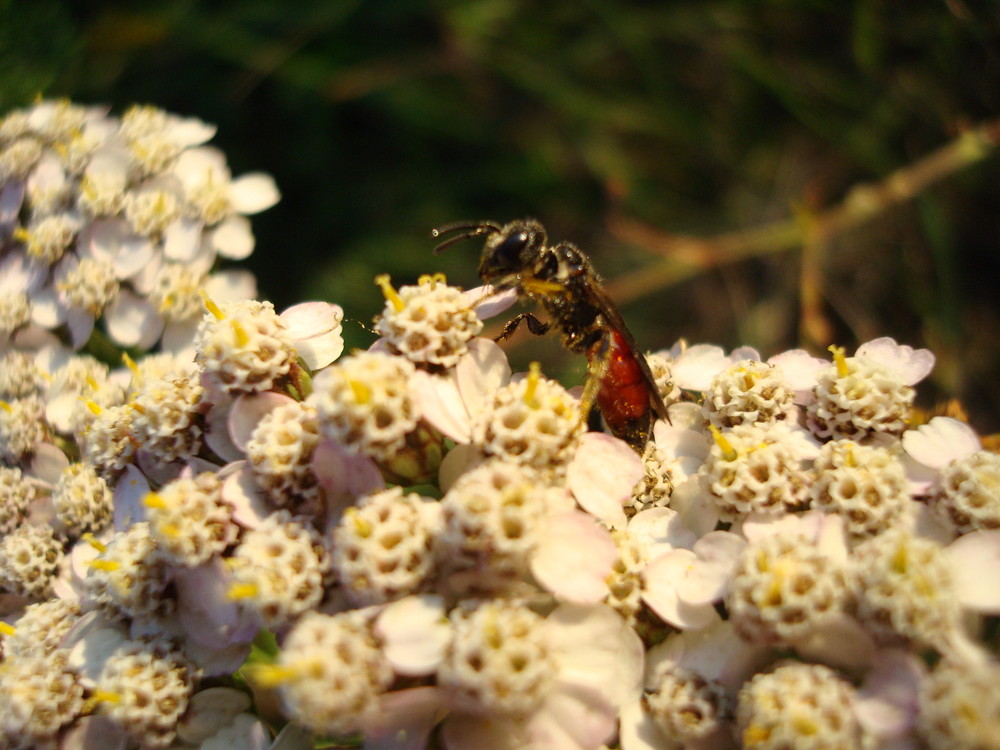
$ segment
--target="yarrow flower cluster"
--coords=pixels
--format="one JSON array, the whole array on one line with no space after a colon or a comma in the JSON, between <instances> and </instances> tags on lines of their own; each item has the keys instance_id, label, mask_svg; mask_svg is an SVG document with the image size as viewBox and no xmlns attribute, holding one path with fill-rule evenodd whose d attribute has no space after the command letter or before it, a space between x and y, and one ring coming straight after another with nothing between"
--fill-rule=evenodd
<instances>
[{"instance_id":1,"label":"yarrow flower cluster","mask_svg":"<svg viewBox=\"0 0 1000 750\"><path fill-rule=\"evenodd\" d=\"M704 750L712 748L992 747L997 734L995 618L1000 614L1000 586L989 572L1000 558L1000 464L969 425L943 416L919 422L915 387L933 367L932 354L881 338L822 359L795 349L764 360L756 350L679 345L648 357L669 414L640 448L589 427L578 396L533 365L514 374L500 346L482 336L482 319L502 306L494 289L460 290L437 273L395 290L386 275L375 280L385 300L371 348L343 356L342 310L331 303L304 303L280 312L213 268L216 257L243 258L253 247L245 215L276 200L274 185L260 175L232 180L222 155L206 146L212 127L142 106L115 118L100 109L43 101L0 122L0 747L74 750L166 748L299 750L342 743L377 748L527 748L531 750ZM112 343L147 354L109 363L80 352L101 319Z\"/></svg>"}]
</instances>

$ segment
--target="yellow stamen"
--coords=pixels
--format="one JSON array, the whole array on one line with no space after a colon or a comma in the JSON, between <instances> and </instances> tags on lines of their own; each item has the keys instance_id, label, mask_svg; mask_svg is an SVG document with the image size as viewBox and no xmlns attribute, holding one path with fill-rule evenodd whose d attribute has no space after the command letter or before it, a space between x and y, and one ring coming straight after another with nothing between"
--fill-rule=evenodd
<instances>
[{"instance_id":1,"label":"yellow stamen","mask_svg":"<svg viewBox=\"0 0 1000 750\"><path fill-rule=\"evenodd\" d=\"M85 379L86 383L90 389L95 391L99 389L99 384L92 376L88 375Z\"/></svg>"},{"instance_id":2,"label":"yellow stamen","mask_svg":"<svg viewBox=\"0 0 1000 750\"><path fill-rule=\"evenodd\" d=\"M13 239L22 243L27 244L32 237L25 227L17 226L14 230L12 234Z\"/></svg>"},{"instance_id":3,"label":"yellow stamen","mask_svg":"<svg viewBox=\"0 0 1000 750\"><path fill-rule=\"evenodd\" d=\"M712 436L716 444L722 452L724 460L732 461L737 459L738 454L731 444L722 433L715 425L709 425Z\"/></svg>"},{"instance_id":4,"label":"yellow stamen","mask_svg":"<svg viewBox=\"0 0 1000 750\"><path fill-rule=\"evenodd\" d=\"M853 444L848 443L845 449L844 458L846 467L856 468L858 465L853 449Z\"/></svg>"},{"instance_id":5,"label":"yellow stamen","mask_svg":"<svg viewBox=\"0 0 1000 750\"><path fill-rule=\"evenodd\" d=\"M293 681L302 675L303 671L302 666L255 663L247 665L241 670L249 682L264 688L272 688Z\"/></svg>"},{"instance_id":6,"label":"yellow stamen","mask_svg":"<svg viewBox=\"0 0 1000 750\"><path fill-rule=\"evenodd\" d=\"M908 572L909 564L909 557L907 545L904 543L899 543L896 548L892 556L891 563L891 567L894 572L902 575Z\"/></svg>"},{"instance_id":7,"label":"yellow stamen","mask_svg":"<svg viewBox=\"0 0 1000 750\"><path fill-rule=\"evenodd\" d=\"M140 378L140 371L136 362L131 358L127 352L123 352L121 357L123 363L132 373L134 380L138 381Z\"/></svg>"},{"instance_id":8,"label":"yellow stamen","mask_svg":"<svg viewBox=\"0 0 1000 750\"><path fill-rule=\"evenodd\" d=\"M220 321L226 317L218 306L207 294L204 290L199 290L199 294L202 298L204 304L206 308L216 319Z\"/></svg>"},{"instance_id":9,"label":"yellow stamen","mask_svg":"<svg viewBox=\"0 0 1000 750\"><path fill-rule=\"evenodd\" d=\"M771 733L769 729L763 726L756 724L752 724L744 730L742 738L742 743L744 747L752 747L765 743L770 739Z\"/></svg>"},{"instance_id":10,"label":"yellow stamen","mask_svg":"<svg viewBox=\"0 0 1000 750\"><path fill-rule=\"evenodd\" d=\"M0 400L0 409L8 413L12 413L13 410L11 405L7 401Z\"/></svg>"},{"instance_id":11,"label":"yellow stamen","mask_svg":"<svg viewBox=\"0 0 1000 750\"><path fill-rule=\"evenodd\" d=\"M249 342L250 338L243 326L238 321L234 320L230 322L232 329L236 337L236 342L239 347L245 347Z\"/></svg>"},{"instance_id":12,"label":"yellow stamen","mask_svg":"<svg viewBox=\"0 0 1000 750\"><path fill-rule=\"evenodd\" d=\"M541 380L541 367L539 362L535 361L530 363L528 376L526 379L526 387L523 399L524 402L529 408L536 409L540 406L537 396L537 392L538 386Z\"/></svg>"},{"instance_id":13,"label":"yellow stamen","mask_svg":"<svg viewBox=\"0 0 1000 750\"><path fill-rule=\"evenodd\" d=\"M391 284L390 276L387 274L380 274L375 277L375 284L381 287L382 292L386 300L390 302L395 310L399 312L405 308L405 304Z\"/></svg>"},{"instance_id":14,"label":"yellow stamen","mask_svg":"<svg viewBox=\"0 0 1000 750\"><path fill-rule=\"evenodd\" d=\"M364 384L359 381L353 380L349 380L348 383L353 393L356 403L361 404L367 404L371 399L371 390Z\"/></svg>"},{"instance_id":15,"label":"yellow stamen","mask_svg":"<svg viewBox=\"0 0 1000 750\"><path fill-rule=\"evenodd\" d=\"M356 534L363 538L367 538L371 536L373 529L372 525L368 521L361 517L356 508L352 507L347 509L346 514L353 526Z\"/></svg>"},{"instance_id":16,"label":"yellow stamen","mask_svg":"<svg viewBox=\"0 0 1000 750\"><path fill-rule=\"evenodd\" d=\"M418 284L422 286L427 284L433 288L439 283L443 285L447 284L447 280L445 274L441 272L437 272L433 274L423 274L418 279Z\"/></svg>"},{"instance_id":17,"label":"yellow stamen","mask_svg":"<svg viewBox=\"0 0 1000 750\"><path fill-rule=\"evenodd\" d=\"M163 500L161 496L154 492L150 492L143 498L143 503L146 507L160 509L164 509L168 507L167 503Z\"/></svg>"},{"instance_id":18,"label":"yellow stamen","mask_svg":"<svg viewBox=\"0 0 1000 750\"><path fill-rule=\"evenodd\" d=\"M92 400L86 399L85 403L87 407L95 416L99 416L103 410L97 403Z\"/></svg>"},{"instance_id":19,"label":"yellow stamen","mask_svg":"<svg viewBox=\"0 0 1000 750\"><path fill-rule=\"evenodd\" d=\"M248 599L256 597L259 592L257 585L249 583L235 583L227 590L227 597L232 600Z\"/></svg>"},{"instance_id":20,"label":"yellow stamen","mask_svg":"<svg viewBox=\"0 0 1000 750\"><path fill-rule=\"evenodd\" d=\"M123 696L119 693L99 689L95 689L91 697L94 701L102 703L109 703L116 704L121 702Z\"/></svg>"},{"instance_id":21,"label":"yellow stamen","mask_svg":"<svg viewBox=\"0 0 1000 750\"><path fill-rule=\"evenodd\" d=\"M842 378L848 376L850 373L846 360L845 351L844 347L840 347L832 344L828 349L833 355L835 365L836 363L838 377Z\"/></svg>"},{"instance_id":22,"label":"yellow stamen","mask_svg":"<svg viewBox=\"0 0 1000 750\"><path fill-rule=\"evenodd\" d=\"M103 554L107 549L107 545L101 542L90 532L87 532L83 534L81 538L85 541L92 547Z\"/></svg>"},{"instance_id":23,"label":"yellow stamen","mask_svg":"<svg viewBox=\"0 0 1000 750\"><path fill-rule=\"evenodd\" d=\"M115 571L121 568L121 563L117 561L111 560L95 559L88 562L88 565L93 568L109 572Z\"/></svg>"},{"instance_id":24,"label":"yellow stamen","mask_svg":"<svg viewBox=\"0 0 1000 750\"><path fill-rule=\"evenodd\" d=\"M137 402L132 401L129 405L133 410L140 414L145 415L146 411L144 407Z\"/></svg>"},{"instance_id":25,"label":"yellow stamen","mask_svg":"<svg viewBox=\"0 0 1000 750\"><path fill-rule=\"evenodd\" d=\"M157 524L157 531L163 536L170 538L178 538L181 534L181 529L176 524L168 523Z\"/></svg>"},{"instance_id":26,"label":"yellow stamen","mask_svg":"<svg viewBox=\"0 0 1000 750\"><path fill-rule=\"evenodd\" d=\"M15 627L5 622L0 621L0 635L7 636L12 636L16 631Z\"/></svg>"}]
</instances>

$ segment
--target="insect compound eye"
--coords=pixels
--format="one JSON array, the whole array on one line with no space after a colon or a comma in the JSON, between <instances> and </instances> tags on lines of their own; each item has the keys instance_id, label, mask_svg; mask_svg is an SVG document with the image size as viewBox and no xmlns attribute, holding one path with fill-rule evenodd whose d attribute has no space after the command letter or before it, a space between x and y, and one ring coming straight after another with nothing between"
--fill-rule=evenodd
<instances>
[{"instance_id":1,"label":"insect compound eye","mask_svg":"<svg viewBox=\"0 0 1000 750\"><path fill-rule=\"evenodd\" d=\"M516 270L522 265L521 256L523 249L529 245L532 239L531 233L525 229L505 235L497 244L490 248L490 254L491 264L495 269Z\"/></svg>"}]
</instances>

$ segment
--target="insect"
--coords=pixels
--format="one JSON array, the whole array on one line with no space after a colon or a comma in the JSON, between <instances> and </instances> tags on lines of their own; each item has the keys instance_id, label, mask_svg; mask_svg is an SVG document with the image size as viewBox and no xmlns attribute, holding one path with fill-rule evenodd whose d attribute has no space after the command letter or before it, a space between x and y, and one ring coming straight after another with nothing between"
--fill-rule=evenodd
<instances>
[{"instance_id":1,"label":"insect","mask_svg":"<svg viewBox=\"0 0 1000 750\"><path fill-rule=\"evenodd\" d=\"M644 355L639 350L620 313L603 288L599 277L587 256L573 244L566 242L548 246L545 228L535 219L523 219L503 225L490 221L452 223L431 231L434 238L460 232L440 242L435 252L462 241L484 236L485 242L478 271L483 280L499 291L514 289L520 296L536 303L547 313L548 321L543 322L529 312L520 313L506 324L497 340L503 340L512 335L523 320L532 334L541 335L554 327L560 332L563 345L571 351L584 354L588 362L588 376L581 401L581 410L585 420L595 403L611 432L642 453L650 436L653 421L658 417L669 420L666 409Z\"/></svg>"}]
</instances>

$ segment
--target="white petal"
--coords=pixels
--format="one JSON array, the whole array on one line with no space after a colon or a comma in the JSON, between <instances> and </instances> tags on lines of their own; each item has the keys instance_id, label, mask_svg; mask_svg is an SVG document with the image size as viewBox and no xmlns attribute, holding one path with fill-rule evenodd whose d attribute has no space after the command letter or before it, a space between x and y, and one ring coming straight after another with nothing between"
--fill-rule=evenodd
<instances>
[{"instance_id":1,"label":"white petal","mask_svg":"<svg viewBox=\"0 0 1000 750\"><path fill-rule=\"evenodd\" d=\"M221 496L223 501L233 508L233 520L244 528L255 529L271 514L272 509L266 495L256 484L249 466L244 460L230 464L239 467L236 471L227 476L223 484Z\"/></svg>"},{"instance_id":2,"label":"white petal","mask_svg":"<svg viewBox=\"0 0 1000 750\"><path fill-rule=\"evenodd\" d=\"M70 333L72 345L75 349L79 349L85 345L93 332L95 320L93 314L85 311L71 309L68 313L66 323Z\"/></svg>"},{"instance_id":3,"label":"white petal","mask_svg":"<svg viewBox=\"0 0 1000 750\"><path fill-rule=\"evenodd\" d=\"M497 292L490 284L464 291L463 297L470 307L474 307L477 315L482 321L495 316L507 310L517 302L518 296L516 289L505 290Z\"/></svg>"},{"instance_id":4,"label":"white petal","mask_svg":"<svg viewBox=\"0 0 1000 750\"><path fill-rule=\"evenodd\" d=\"M364 750L424 750L430 733L446 712L445 698L437 687L422 686L397 690L380 695L378 710L362 718L361 730L364 736Z\"/></svg>"},{"instance_id":5,"label":"white petal","mask_svg":"<svg viewBox=\"0 0 1000 750\"><path fill-rule=\"evenodd\" d=\"M768 359L768 363L775 365L779 367L787 383L796 391L805 391L810 389L816 384L819 372L829 367L831 362L820 358L814 357L804 350L798 349L784 352Z\"/></svg>"},{"instance_id":6,"label":"white petal","mask_svg":"<svg viewBox=\"0 0 1000 750\"><path fill-rule=\"evenodd\" d=\"M889 337L883 337L863 344L857 349L856 356L864 356L877 362L902 378L904 383L912 386L925 378L933 369L935 362L935 356L927 349L921 349L915 350L910 346L898 344L895 340Z\"/></svg>"},{"instance_id":7,"label":"white petal","mask_svg":"<svg viewBox=\"0 0 1000 750\"><path fill-rule=\"evenodd\" d=\"M511 369L504 351L493 341L483 338L474 338L468 345L468 353L461 358L456 366L455 371L459 392L470 414L473 418L485 408L485 404L492 400L495 391L510 381Z\"/></svg>"},{"instance_id":8,"label":"white petal","mask_svg":"<svg viewBox=\"0 0 1000 750\"><path fill-rule=\"evenodd\" d=\"M105 309L104 321L109 334L115 342L125 347L137 347L148 350L159 338L163 329L164 321L150 301L137 296L127 289L121 289L117 298Z\"/></svg>"},{"instance_id":9,"label":"white petal","mask_svg":"<svg viewBox=\"0 0 1000 750\"><path fill-rule=\"evenodd\" d=\"M177 735L186 742L194 744L200 743L217 732L222 727L229 723L239 714L250 709L251 701L246 692L226 687L213 687L197 692L191 697L187 711L177 726Z\"/></svg>"},{"instance_id":10,"label":"white petal","mask_svg":"<svg viewBox=\"0 0 1000 750\"><path fill-rule=\"evenodd\" d=\"M21 252L9 251L0 260L0 292L24 292L30 295L41 287L48 275L48 267L32 261Z\"/></svg>"},{"instance_id":11,"label":"white petal","mask_svg":"<svg viewBox=\"0 0 1000 750\"><path fill-rule=\"evenodd\" d=\"M963 535L946 548L953 572L956 594L964 606L986 614L1000 614L1000 579L988 573L1000 570L1000 531L992 530L980 530Z\"/></svg>"},{"instance_id":12,"label":"white petal","mask_svg":"<svg viewBox=\"0 0 1000 750\"><path fill-rule=\"evenodd\" d=\"M857 692L853 702L855 715L866 731L879 740L890 740L902 736L912 728L917 711L919 689L925 676L923 667L917 657L898 649L882 649L873 655L869 671L862 686Z\"/></svg>"},{"instance_id":13,"label":"white petal","mask_svg":"<svg viewBox=\"0 0 1000 750\"><path fill-rule=\"evenodd\" d=\"M731 362L736 362L749 360L755 362L760 362L761 358L759 352L755 348L747 346L742 346L735 349L730 353L729 358Z\"/></svg>"},{"instance_id":14,"label":"white petal","mask_svg":"<svg viewBox=\"0 0 1000 750\"><path fill-rule=\"evenodd\" d=\"M210 244L220 256L234 260L242 260L248 257L253 251L255 242L249 222L245 217L238 215L228 217L210 232Z\"/></svg>"},{"instance_id":15,"label":"white petal","mask_svg":"<svg viewBox=\"0 0 1000 750\"><path fill-rule=\"evenodd\" d=\"M934 417L928 423L913 430L906 430L901 439L902 445L907 454L920 463L934 469L941 469L953 461L971 455L981 449L981 442L973 429L965 423L949 417Z\"/></svg>"},{"instance_id":16,"label":"white petal","mask_svg":"<svg viewBox=\"0 0 1000 750\"><path fill-rule=\"evenodd\" d=\"M600 526L588 515L575 510L551 516L539 533L539 542L531 559L531 571L540 584L564 601L586 604L599 602L608 595L607 580L618 554L616 546L607 529Z\"/></svg>"},{"instance_id":17,"label":"white petal","mask_svg":"<svg viewBox=\"0 0 1000 750\"><path fill-rule=\"evenodd\" d=\"M642 460L624 441L602 433L588 432L580 439L579 445L567 470L567 484L582 508L613 528L623 528L625 524L624 504L631 496L634 488L644 475Z\"/></svg>"},{"instance_id":18,"label":"white petal","mask_svg":"<svg viewBox=\"0 0 1000 750\"><path fill-rule=\"evenodd\" d=\"M256 279L252 272L241 269L229 269L212 273L206 282L205 287L206 292L211 299L216 302L252 299L257 299L258 293Z\"/></svg>"},{"instance_id":19,"label":"white petal","mask_svg":"<svg viewBox=\"0 0 1000 750\"><path fill-rule=\"evenodd\" d=\"M235 447L244 452L254 430L262 418L279 407L294 403L294 399L282 394L271 392L264 392L257 394L243 394L235 399L229 412L228 425L230 440Z\"/></svg>"},{"instance_id":20,"label":"white petal","mask_svg":"<svg viewBox=\"0 0 1000 750\"><path fill-rule=\"evenodd\" d=\"M169 137L175 143L184 147L201 145L214 137L217 130L216 126L194 118L178 118L169 125Z\"/></svg>"},{"instance_id":21,"label":"white petal","mask_svg":"<svg viewBox=\"0 0 1000 750\"><path fill-rule=\"evenodd\" d=\"M547 616L545 627L557 663L560 680L588 686L598 690L613 704L622 704L637 693L641 687L644 665L644 647L640 638L618 613L606 605L589 606L564 603Z\"/></svg>"},{"instance_id":22,"label":"white petal","mask_svg":"<svg viewBox=\"0 0 1000 750\"><path fill-rule=\"evenodd\" d=\"M203 225L200 221L182 216L165 229L163 243L163 253L166 258L177 263L189 263L197 257L201 248L202 232Z\"/></svg>"},{"instance_id":23,"label":"white petal","mask_svg":"<svg viewBox=\"0 0 1000 750\"><path fill-rule=\"evenodd\" d=\"M640 511L630 520L627 528L629 536L643 547L650 560L675 548L689 548L693 546L697 538L695 534L683 524L680 513L673 508L657 507Z\"/></svg>"},{"instance_id":24,"label":"white petal","mask_svg":"<svg viewBox=\"0 0 1000 750\"><path fill-rule=\"evenodd\" d=\"M23 181L7 182L0 187L0 228L8 230L14 226L24 198L25 188Z\"/></svg>"},{"instance_id":25,"label":"white petal","mask_svg":"<svg viewBox=\"0 0 1000 750\"><path fill-rule=\"evenodd\" d=\"M523 723L509 719L458 713L453 713L444 720L441 733L445 750L524 750L527 746Z\"/></svg>"},{"instance_id":26,"label":"white petal","mask_svg":"<svg viewBox=\"0 0 1000 750\"><path fill-rule=\"evenodd\" d=\"M450 622L446 617L442 597L430 595L407 596L386 606L375 621L374 630L381 642L383 652L397 674L409 676L421 676L435 673L451 640L452 632Z\"/></svg>"},{"instance_id":27,"label":"white petal","mask_svg":"<svg viewBox=\"0 0 1000 750\"><path fill-rule=\"evenodd\" d=\"M735 534L724 531L713 531L701 537L695 544L693 550L699 558L678 586L678 596L684 601L690 604L711 604L724 596L737 561L746 545L746 541Z\"/></svg>"},{"instance_id":28,"label":"white petal","mask_svg":"<svg viewBox=\"0 0 1000 750\"><path fill-rule=\"evenodd\" d=\"M114 523L114 528L121 531L129 528L134 524L144 521L146 516L146 508L143 501L151 489L145 476L134 465L127 465L122 475L115 485L113 493Z\"/></svg>"},{"instance_id":29,"label":"white petal","mask_svg":"<svg viewBox=\"0 0 1000 750\"><path fill-rule=\"evenodd\" d=\"M835 612L824 617L814 624L804 638L797 639L791 644L802 658L819 662L842 669L862 671L868 667L877 649L874 640L864 627L851 616L841 612Z\"/></svg>"},{"instance_id":30,"label":"white petal","mask_svg":"<svg viewBox=\"0 0 1000 750\"><path fill-rule=\"evenodd\" d=\"M310 370L317 370L328 365L340 356L344 348L344 343L341 331L341 322L343 318L343 310L337 304L316 301L298 304L284 311L280 316L287 326L286 332L293 339L298 354Z\"/></svg>"},{"instance_id":31,"label":"white petal","mask_svg":"<svg viewBox=\"0 0 1000 750\"><path fill-rule=\"evenodd\" d=\"M726 368L731 362L722 348L714 345L700 344L688 348L675 360L670 364L671 372L674 382L681 388L686 390L703 391L708 389L714 376Z\"/></svg>"},{"instance_id":32,"label":"white petal","mask_svg":"<svg viewBox=\"0 0 1000 750\"><path fill-rule=\"evenodd\" d=\"M445 375L436 375L417 370L411 380L411 391L424 419L443 434L460 444L468 444L471 439L471 424L468 412L458 390L456 378Z\"/></svg>"},{"instance_id":33,"label":"white petal","mask_svg":"<svg viewBox=\"0 0 1000 750\"><path fill-rule=\"evenodd\" d=\"M68 308L62 303L53 286L49 286L33 294L31 301L31 319L36 325L50 329L57 327L67 320Z\"/></svg>"},{"instance_id":34,"label":"white petal","mask_svg":"<svg viewBox=\"0 0 1000 750\"><path fill-rule=\"evenodd\" d=\"M675 486L670 502L671 507L679 514L678 520L681 525L697 538L706 534L714 529L718 523L720 512L717 504L712 496L703 490L697 478L692 476ZM691 548L693 541L675 545Z\"/></svg>"},{"instance_id":35,"label":"white petal","mask_svg":"<svg viewBox=\"0 0 1000 750\"><path fill-rule=\"evenodd\" d=\"M63 470L69 466L69 460L61 449L51 443L38 443L35 448L30 467L30 475L52 484L56 483L59 479Z\"/></svg>"},{"instance_id":36,"label":"white petal","mask_svg":"<svg viewBox=\"0 0 1000 750\"><path fill-rule=\"evenodd\" d=\"M721 619L712 605L691 605L679 599L677 586L697 559L695 554L689 550L675 549L651 561L644 569L642 575L644 584L642 598L662 620L682 630L697 630L711 626Z\"/></svg>"},{"instance_id":37,"label":"white petal","mask_svg":"<svg viewBox=\"0 0 1000 750\"><path fill-rule=\"evenodd\" d=\"M236 212L245 215L251 215L267 209L275 205L281 197L275 182L270 175L263 173L250 173L233 180L230 186L229 196L232 207Z\"/></svg>"},{"instance_id":38,"label":"white petal","mask_svg":"<svg viewBox=\"0 0 1000 750\"><path fill-rule=\"evenodd\" d=\"M597 691L581 685L558 684L545 697L540 709L526 720L526 729L531 747L548 750L596 750L615 733L617 710Z\"/></svg>"},{"instance_id":39,"label":"white petal","mask_svg":"<svg viewBox=\"0 0 1000 750\"><path fill-rule=\"evenodd\" d=\"M269 750L273 749L270 732L257 717L249 713L241 713L232 719L229 724L207 739L199 746L198 750L231 750L238 747L242 750Z\"/></svg>"}]
</instances>

